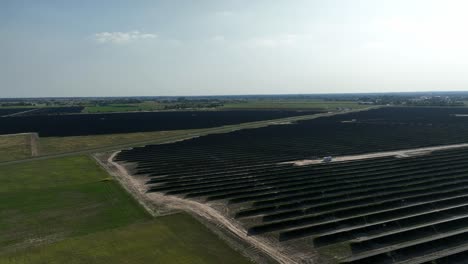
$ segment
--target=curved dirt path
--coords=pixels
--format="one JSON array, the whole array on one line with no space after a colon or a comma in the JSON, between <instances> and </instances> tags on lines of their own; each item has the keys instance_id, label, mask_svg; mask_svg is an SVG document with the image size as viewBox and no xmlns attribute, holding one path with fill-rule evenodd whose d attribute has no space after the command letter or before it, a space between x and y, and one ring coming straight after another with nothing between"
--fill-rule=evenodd
<instances>
[{"instance_id":1,"label":"curved dirt path","mask_svg":"<svg viewBox=\"0 0 468 264\"><path fill-rule=\"evenodd\" d=\"M172 209L181 210L195 214L207 220L220 226L232 234L241 239L253 247L263 252L281 264L298 264L299 262L282 253L280 248L277 248L265 239L248 235L245 229L239 226L208 205L194 201L171 196L167 196L157 193L146 193L147 188L143 179L131 176L123 166L113 161L113 159L120 151L114 153L107 159L107 163L114 167L112 174L117 177L124 187L134 195L140 203L143 203L145 208L152 207L146 203L150 202L161 205ZM154 216L159 214L153 208L149 210ZM97 160L108 169L110 167Z\"/></svg>"}]
</instances>

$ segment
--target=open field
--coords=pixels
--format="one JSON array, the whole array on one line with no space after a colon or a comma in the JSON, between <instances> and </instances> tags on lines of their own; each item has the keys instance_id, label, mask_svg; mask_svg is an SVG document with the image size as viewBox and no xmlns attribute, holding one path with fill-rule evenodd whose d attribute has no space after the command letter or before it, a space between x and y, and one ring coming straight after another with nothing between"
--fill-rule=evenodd
<instances>
[{"instance_id":1,"label":"open field","mask_svg":"<svg viewBox=\"0 0 468 264\"><path fill-rule=\"evenodd\" d=\"M148 102L137 103L119 104L111 104L103 106L86 106L83 112L88 113L97 113L116 112L139 111L153 111L162 110L165 108L160 103L148 101Z\"/></svg>"},{"instance_id":2,"label":"open field","mask_svg":"<svg viewBox=\"0 0 468 264\"><path fill-rule=\"evenodd\" d=\"M114 229L94 233L34 248L0 256L0 263L19 264L33 263L38 264L54 264L71 263L75 264L126 263L133 263L137 264L148 263L213 264L223 263L242 264L251 263L223 243L210 231L187 214L176 214L161 217L141 223L132 224Z\"/></svg>"},{"instance_id":3,"label":"open field","mask_svg":"<svg viewBox=\"0 0 468 264\"><path fill-rule=\"evenodd\" d=\"M0 252L6 252L23 248L27 248L37 243L44 243L127 225L139 221L145 221L151 218L136 204L133 199L122 190L118 184L109 179L107 174L87 156L77 156L43 161L39 161L3 166L0 172L0 228Z\"/></svg>"},{"instance_id":4,"label":"open field","mask_svg":"<svg viewBox=\"0 0 468 264\"><path fill-rule=\"evenodd\" d=\"M71 113L101 113L124 112L156 111L189 109L192 110L267 110L275 109L290 110L309 110L332 111L345 108L352 109L358 109L365 108L367 105L362 105L355 101L334 100L312 99L253 99L236 100L215 100L210 102L210 100L200 101L195 100L179 101L143 101L139 103L110 103L102 105L80 102L81 106L77 106L76 110ZM0 116L17 111L24 111L32 109L42 109L35 114L46 113L50 109L67 108L59 105L53 106L49 106L37 103L35 106L0 106Z\"/></svg>"},{"instance_id":5,"label":"open field","mask_svg":"<svg viewBox=\"0 0 468 264\"><path fill-rule=\"evenodd\" d=\"M356 264L405 263L464 263L468 250L468 203L468 164L468 148L462 144L468 142L468 127L463 109L435 108L388 108L338 115L299 122L295 124L236 131L228 134L211 135L170 144L152 145L121 151L113 160L127 166L129 173L144 184L150 193L175 197L179 202L185 200L207 210L216 210L236 226L240 226L252 236L268 241L276 241L273 246L284 250L295 261L317 261L316 263L352 263ZM294 166L283 162L331 155L338 156L363 154L366 160L352 159L329 163L310 164L306 166ZM365 156L368 152L392 151L392 156L382 155ZM458 148L433 146L459 143ZM458 259L463 262L452 262Z\"/></svg>"},{"instance_id":6,"label":"open field","mask_svg":"<svg viewBox=\"0 0 468 264\"><path fill-rule=\"evenodd\" d=\"M29 158L32 154L31 149L31 138L30 134L20 134L18 135L8 135L0 136L0 162Z\"/></svg>"},{"instance_id":7,"label":"open field","mask_svg":"<svg viewBox=\"0 0 468 264\"><path fill-rule=\"evenodd\" d=\"M163 141L166 139L194 133L201 130L192 129L194 130L183 130L167 131L147 132L135 133L117 134L82 136L60 137L46 137L40 138L41 155L47 155L71 152L99 148L107 147L124 144L130 144L135 142L150 141L154 142Z\"/></svg>"},{"instance_id":8,"label":"open field","mask_svg":"<svg viewBox=\"0 0 468 264\"><path fill-rule=\"evenodd\" d=\"M108 261L115 263L153 263L158 260L165 264L171 258L181 263L220 263L220 259L227 257L227 263L249 263L240 255L231 249L206 228L188 215L180 214L154 219L104 171L89 156L72 156L62 158L28 162L1 166L0 175L0 263L101 263ZM121 243L129 240L133 243Z\"/></svg>"},{"instance_id":9,"label":"open field","mask_svg":"<svg viewBox=\"0 0 468 264\"><path fill-rule=\"evenodd\" d=\"M356 101L339 101L315 99L280 99L276 100L272 99L250 99L248 100L228 100L222 104L222 106L213 107L210 109L224 110L222 109L237 110L244 110L248 109L253 110L271 109L296 110L317 110L334 111L339 108L360 109L366 107L365 105L361 105ZM83 112L92 113L119 112L134 111L156 111L165 110L165 107L173 107L178 104L182 105L185 103L175 102L157 103L159 102L146 101L141 103L117 104L113 104L102 106L87 106ZM198 102L192 102L188 101L187 103L195 104Z\"/></svg>"},{"instance_id":10,"label":"open field","mask_svg":"<svg viewBox=\"0 0 468 264\"><path fill-rule=\"evenodd\" d=\"M359 109L364 108L369 106L366 105L361 105L355 101L329 101L317 99L313 99L277 100L267 100L269 99L257 100L253 99L241 102L227 103L220 108L225 109L301 109L305 110L310 109L330 111L335 111L340 108Z\"/></svg>"}]
</instances>

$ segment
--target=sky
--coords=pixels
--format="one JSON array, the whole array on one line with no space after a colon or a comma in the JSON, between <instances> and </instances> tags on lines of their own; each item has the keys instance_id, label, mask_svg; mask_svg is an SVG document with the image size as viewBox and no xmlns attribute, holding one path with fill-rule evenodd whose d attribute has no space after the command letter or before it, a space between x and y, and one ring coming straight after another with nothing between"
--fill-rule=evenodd
<instances>
[{"instance_id":1,"label":"sky","mask_svg":"<svg viewBox=\"0 0 468 264\"><path fill-rule=\"evenodd\" d=\"M431 91L457 91L468 90L468 1L460 0L210 0L125 1L111 0L0 0L0 97L101 96L131 96L265 94L290 94Z\"/></svg>"}]
</instances>

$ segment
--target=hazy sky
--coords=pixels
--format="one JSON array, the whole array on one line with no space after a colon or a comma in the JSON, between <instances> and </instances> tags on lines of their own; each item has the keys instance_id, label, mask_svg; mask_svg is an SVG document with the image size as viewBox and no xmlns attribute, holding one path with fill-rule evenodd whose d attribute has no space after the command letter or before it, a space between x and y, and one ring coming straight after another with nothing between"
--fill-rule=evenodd
<instances>
[{"instance_id":1,"label":"hazy sky","mask_svg":"<svg viewBox=\"0 0 468 264\"><path fill-rule=\"evenodd\" d=\"M54 0L0 0L0 97L67 96L185 95L292 93L372 92L396 91L468 90L468 1L442 0L303 0L226 1L180 0L156 1Z\"/></svg>"}]
</instances>

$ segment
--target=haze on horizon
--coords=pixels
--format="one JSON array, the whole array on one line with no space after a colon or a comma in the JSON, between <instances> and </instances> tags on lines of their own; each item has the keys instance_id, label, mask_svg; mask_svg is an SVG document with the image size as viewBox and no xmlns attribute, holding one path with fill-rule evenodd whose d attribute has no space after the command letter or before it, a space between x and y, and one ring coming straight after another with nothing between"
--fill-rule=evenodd
<instances>
[{"instance_id":1,"label":"haze on horizon","mask_svg":"<svg viewBox=\"0 0 468 264\"><path fill-rule=\"evenodd\" d=\"M468 37L466 33L468 2L460 0L350 0L246 1L168 1L64 1L2 0L0 4L0 97L180 95L272 94L362 92L449 91L468 90Z\"/></svg>"}]
</instances>

